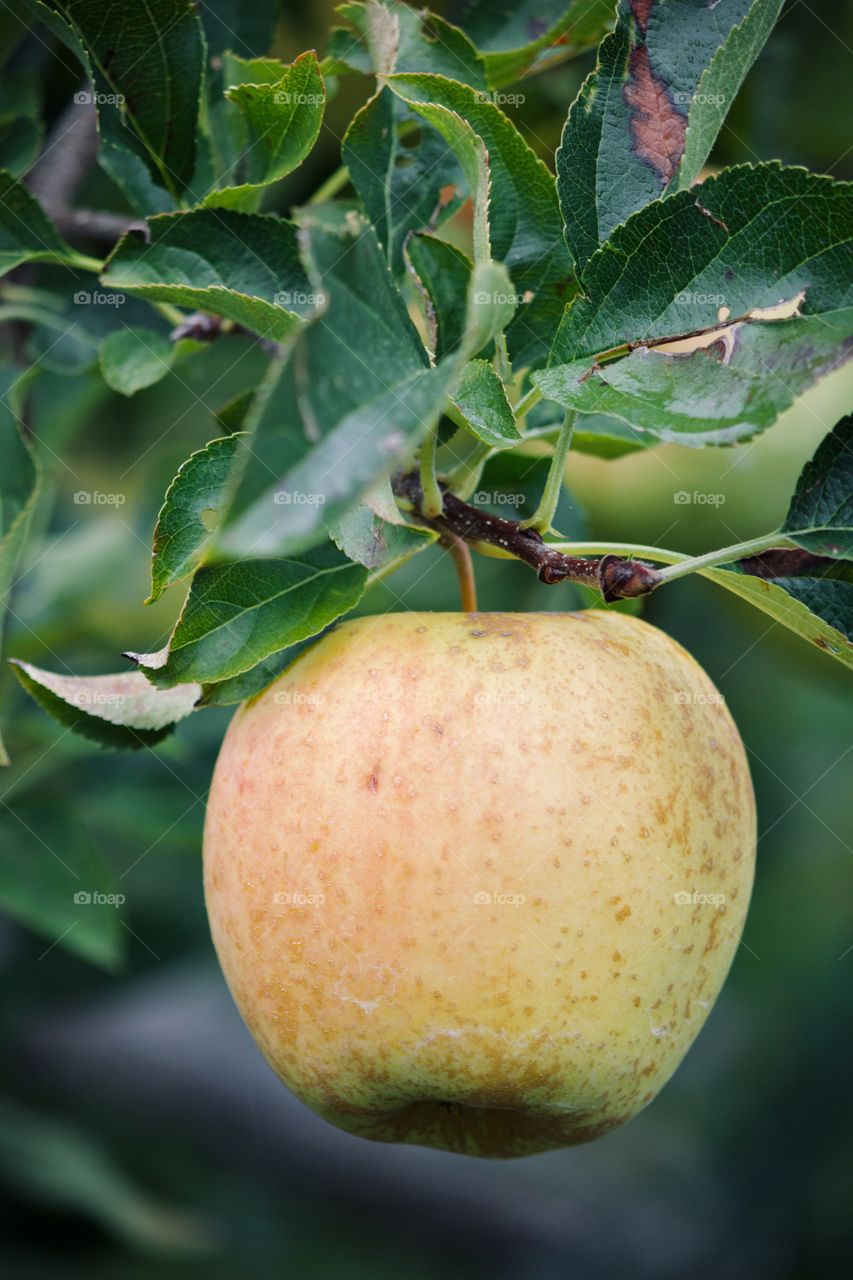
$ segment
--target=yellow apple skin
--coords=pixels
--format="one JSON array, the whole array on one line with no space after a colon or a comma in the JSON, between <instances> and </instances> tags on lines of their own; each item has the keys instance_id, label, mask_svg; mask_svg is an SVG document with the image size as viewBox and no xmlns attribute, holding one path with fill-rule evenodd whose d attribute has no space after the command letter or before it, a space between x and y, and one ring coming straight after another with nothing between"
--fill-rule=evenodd
<instances>
[{"instance_id":1,"label":"yellow apple skin","mask_svg":"<svg viewBox=\"0 0 853 1280\"><path fill-rule=\"evenodd\" d=\"M486 1156L519 1156L595 1138L636 1115L662 1088L702 1026L729 969L746 914L755 864L754 798L742 742L722 699L700 666L664 632L627 615L590 611L574 614L395 614L346 622L312 648L231 721L217 764L207 811L204 862L207 907L216 951L241 1014L275 1071L300 1099L333 1123L363 1137Z\"/></svg>"}]
</instances>

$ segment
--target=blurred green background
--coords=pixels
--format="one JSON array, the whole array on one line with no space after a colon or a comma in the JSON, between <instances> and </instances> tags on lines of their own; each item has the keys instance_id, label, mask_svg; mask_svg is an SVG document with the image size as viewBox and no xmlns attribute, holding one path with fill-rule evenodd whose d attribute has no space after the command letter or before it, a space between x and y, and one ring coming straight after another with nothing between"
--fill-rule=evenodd
<instances>
[{"instance_id":1,"label":"blurred green background","mask_svg":"<svg viewBox=\"0 0 853 1280\"><path fill-rule=\"evenodd\" d=\"M729 982L695 1048L661 1097L633 1123L592 1145L510 1163L489 1163L425 1150L369 1144L331 1129L292 1098L268 1069L230 1003L208 936L201 893L200 848L205 796L227 712L198 713L158 750L111 756L58 728L4 677L0 705L12 765L0 774L0 886L11 909L0 917L2 1070L0 1113L0 1272L14 1277L366 1277L610 1280L609 1276L793 1280L849 1275L853 1192L850 996L853 971L850 700L842 667L712 585L687 579L650 599L645 616L688 646L721 688L747 742L758 801L760 835L757 883L747 927ZM31 352L41 365L31 413L37 436L55 457L15 595L5 652L52 669L87 674L121 669L120 651L157 649L168 635L181 593L144 609L152 526L166 485L186 455L220 433L210 413L257 380L266 358L248 338L226 338L129 402L109 392L94 373L74 373L92 357L78 337ZM763 533L782 517L800 467L850 404L851 374L841 370L798 404L766 436L738 448L698 451L669 447L611 462L572 457L570 531L700 552ZM743 89L714 156L715 164L772 157L849 177L853 8L816 0L790 5ZM457 608L455 577L442 553L430 550L370 594L362 610ZM11 69L39 86L50 122L77 88L76 70L37 35L17 36L5 5L0 31ZM532 144L550 159L570 101L592 61L588 58L528 83L517 117ZM482 560L477 565L482 608L574 608L570 588L543 588L524 567ZM336 167L339 137L367 82L342 82L314 156L279 192L279 208L301 200ZM324 41L331 5L289 3L276 51L285 58ZM71 887L91 874L126 900L118 907L82 909L72 935L57 945ZM121 210L118 194L94 171L81 194L83 203ZM80 490L122 495L121 505L74 504ZM37 894L18 893L13 871L25 861ZM47 846L61 848L71 870L58 866Z\"/></svg>"}]
</instances>

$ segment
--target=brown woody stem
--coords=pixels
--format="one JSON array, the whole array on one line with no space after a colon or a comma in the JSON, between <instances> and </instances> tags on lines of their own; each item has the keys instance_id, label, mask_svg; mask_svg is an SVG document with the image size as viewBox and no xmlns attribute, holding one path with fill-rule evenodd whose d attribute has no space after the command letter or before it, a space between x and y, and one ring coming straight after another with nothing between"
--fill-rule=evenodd
<instances>
[{"instance_id":1,"label":"brown woody stem","mask_svg":"<svg viewBox=\"0 0 853 1280\"><path fill-rule=\"evenodd\" d=\"M485 544L498 547L533 568L542 582L549 584L570 581L599 589L606 602L645 595L661 582L661 572L643 562L630 560L611 554L599 559L580 558L565 554L546 544L540 534L532 528L523 528L519 522L486 513L448 492L443 493L443 508L440 516L429 520L423 515L421 505L423 497L418 474L411 472L394 477L394 493L425 523L436 529L445 537L450 534L468 544Z\"/></svg>"},{"instance_id":2,"label":"brown woody stem","mask_svg":"<svg viewBox=\"0 0 853 1280\"><path fill-rule=\"evenodd\" d=\"M145 231L145 221L121 214L85 208L72 208L59 211L54 220L59 230L73 244L80 242L106 252L114 248L119 239L129 230Z\"/></svg>"}]
</instances>

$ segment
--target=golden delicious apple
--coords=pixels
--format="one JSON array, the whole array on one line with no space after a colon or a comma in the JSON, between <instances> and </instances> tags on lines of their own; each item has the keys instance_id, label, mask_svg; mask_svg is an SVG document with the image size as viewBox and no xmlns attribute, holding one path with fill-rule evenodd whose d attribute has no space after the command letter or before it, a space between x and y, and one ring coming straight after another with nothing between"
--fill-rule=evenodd
<instances>
[{"instance_id":1,"label":"golden delicious apple","mask_svg":"<svg viewBox=\"0 0 853 1280\"><path fill-rule=\"evenodd\" d=\"M480 1155L513 1156L589 1140L628 1120L653 1098L678 1065L705 1020L730 966L746 914L755 861L754 800L742 742L722 699L699 665L665 633L627 615L590 611L574 614L395 614L346 622L298 659L275 684L237 712L226 735L212 784L205 833L206 900L215 947L238 1008L274 1069L302 1101L355 1135Z\"/></svg>"}]
</instances>

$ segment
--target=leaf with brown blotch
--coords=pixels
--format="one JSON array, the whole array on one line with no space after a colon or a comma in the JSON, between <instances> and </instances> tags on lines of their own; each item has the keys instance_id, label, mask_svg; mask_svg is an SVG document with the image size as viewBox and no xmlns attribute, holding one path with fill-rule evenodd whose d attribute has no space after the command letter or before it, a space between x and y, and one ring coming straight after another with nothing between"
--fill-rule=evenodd
<instances>
[{"instance_id":1,"label":"leaf with brown blotch","mask_svg":"<svg viewBox=\"0 0 853 1280\"><path fill-rule=\"evenodd\" d=\"M629 75L623 91L625 100L630 110L629 123L634 154L649 165L658 175L663 189L671 182L678 169L684 150L687 119L673 104L666 82L652 73L647 46L641 45L634 49L629 60Z\"/></svg>"},{"instance_id":2,"label":"leaf with brown blotch","mask_svg":"<svg viewBox=\"0 0 853 1280\"><path fill-rule=\"evenodd\" d=\"M620 0L616 30L601 43L596 70L588 77L570 111L557 155L558 189L568 244L578 270L631 214L662 195L691 185L704 165L727 110L778 16L782 0L727 0L726 5L698 4L693 0Z\"/></svg>"}]
</instances>

